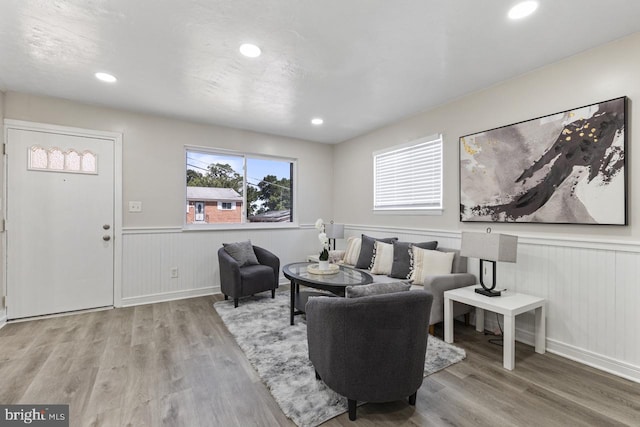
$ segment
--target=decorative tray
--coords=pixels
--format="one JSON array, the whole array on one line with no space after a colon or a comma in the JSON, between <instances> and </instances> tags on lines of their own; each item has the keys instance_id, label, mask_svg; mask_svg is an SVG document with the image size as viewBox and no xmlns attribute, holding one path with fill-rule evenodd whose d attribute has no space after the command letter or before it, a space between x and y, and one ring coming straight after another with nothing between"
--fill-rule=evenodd
<instances>
[{"instance_id":1,"label":"decorative tray","mask_svg":"<svg viewBox=\"0 0 640 427\"><path fill-rule=\"evenodd\" d=\"M323 275L334 274L338 272L339 270L339 266L335 264L330 264L328 265L328 269L324 270L320 270L319 268L319 264L312 264L307 267L308 272L312 274Z\"/></svg>"}]
</instances>

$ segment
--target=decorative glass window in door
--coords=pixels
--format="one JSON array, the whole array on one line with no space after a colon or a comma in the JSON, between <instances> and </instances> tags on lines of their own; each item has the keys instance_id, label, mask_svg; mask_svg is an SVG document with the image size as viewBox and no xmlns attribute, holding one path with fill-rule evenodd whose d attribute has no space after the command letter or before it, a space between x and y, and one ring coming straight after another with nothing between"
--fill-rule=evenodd
<instances>
[{"instance_id":1,"label":"decorative glass window in door","mask_svg":"<svg viewBox=\"0 0 640 427\"><path fill-rule=\"evenodd\" d=\"M65 151L55 147L47 149L37 146L31 146L28 151L28 169L33 170L57 172L77 173L86 174L97 174L97 155L87 150L80 153L74 149L70 149Z\"/></svg>"}]
</instances>

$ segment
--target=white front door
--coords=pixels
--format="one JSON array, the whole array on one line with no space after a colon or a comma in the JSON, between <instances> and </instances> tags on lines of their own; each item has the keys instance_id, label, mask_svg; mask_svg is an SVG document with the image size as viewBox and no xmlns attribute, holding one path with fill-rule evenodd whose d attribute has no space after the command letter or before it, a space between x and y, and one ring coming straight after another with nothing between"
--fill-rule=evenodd
<instances>
[{"instance_id":1,"label":"white front door","mask_svg":"<svg viewBox=\"0 0 640 427\"><path fill-rule=\"evenodd\" d=\"M114 305L114 140L42 131L9 128L7 132L7 215L6 219L7 247L7 318L13 319Z\"/></svg>"}]
</instances>

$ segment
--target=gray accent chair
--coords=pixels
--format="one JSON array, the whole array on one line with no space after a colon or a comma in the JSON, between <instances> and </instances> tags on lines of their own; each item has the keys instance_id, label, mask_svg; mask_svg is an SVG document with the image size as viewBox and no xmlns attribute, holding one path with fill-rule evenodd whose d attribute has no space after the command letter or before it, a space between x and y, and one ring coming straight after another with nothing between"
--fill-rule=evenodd
<instances>
[{"instance_id":1,"label":"gray accent chair","mask_svg":"<svg viewBox=\"0 0 640 427\"><path fill-rule=\"evenodd\" d=\"M218 255L220 275L220 282L221 290L224 295L226 301L230 296L234 301L234 307L238 308L239 298L256 294L264 291L271 290L273 299L275 296L275 291L279 284L279 277L280 261L277 256L265 249L254 245L253 248L259 263L258 265L247 265L240 267L237 261L227 253L223 247L218 250Z\"/></svg>"},{"instance_id":2,"label":"gray accent chair","mask_svg":"<svg viewBox=\"0 0 640 427\"><path fill-rule=\"evenodd\" d=\"M417 391L423 382L425 357L427 346L427 328L433 298L430 293L423 291L408 291L354 298L311 297L306 306L307 330L309 357L316 371L316 378L323 381L328 387L347 398L350 420L356 420L356 402L387 402L408 398L409 404L415 405Z\"/></svg>"}]
</instances>

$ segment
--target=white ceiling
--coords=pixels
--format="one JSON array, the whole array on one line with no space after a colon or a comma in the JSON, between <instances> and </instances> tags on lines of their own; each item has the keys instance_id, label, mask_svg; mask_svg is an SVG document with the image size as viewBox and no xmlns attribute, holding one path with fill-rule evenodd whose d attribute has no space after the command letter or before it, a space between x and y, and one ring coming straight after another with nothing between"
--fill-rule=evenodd
<instances>
[{"instance_id":1,"label":"white ceiling","mask_svg":"<svg viewBox=\"0 0 640 427\"><path fill-rule=\"evenodd\" d=\"M47 95L107 106L192 120L329 143L341 142L482 88L640 30L640 0L541 0L535 15L520 21L510 21L505 15L516 0L112 0L0 0L0 89ZM260 46L264 55L252 60L237 53L240 44L248 41ZM104 84L93 78L96 71L108 71L120 79L114 84ZM324 118L324 126L312 126L309 119L318 116Z\"/></svg>"}]
</instances>

